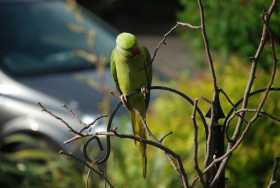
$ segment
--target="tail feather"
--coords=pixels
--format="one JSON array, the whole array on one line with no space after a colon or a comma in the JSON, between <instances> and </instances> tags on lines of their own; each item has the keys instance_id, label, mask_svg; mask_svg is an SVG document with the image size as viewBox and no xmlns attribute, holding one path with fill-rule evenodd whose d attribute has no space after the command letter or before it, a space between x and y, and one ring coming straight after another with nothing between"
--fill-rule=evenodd
<instances>
[{"instance_id":1,"label":"tail feather","mask_svg":"<svg viewBox=\"0 0 280 188\"><path fill-rule=\"evenodd\" d=\"M146 134L144 126L142 122L142 118L145 122L145 119L143 115L141 118L141 114L138 112L134 110L133 109L130 113L131 117L131 121L134 135L137 136L144 138L146 138ZM146 176L147 162L146 149L147 151L146 144L142 143L139 143L139 147L141 155L142 161L143 171L143 175L144 179Z\"/></svg>"}]
</instances>

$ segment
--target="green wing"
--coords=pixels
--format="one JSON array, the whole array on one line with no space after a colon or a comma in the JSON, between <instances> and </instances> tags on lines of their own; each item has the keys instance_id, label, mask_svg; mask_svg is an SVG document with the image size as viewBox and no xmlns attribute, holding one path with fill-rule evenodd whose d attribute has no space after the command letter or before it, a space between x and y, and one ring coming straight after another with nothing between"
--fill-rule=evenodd
<instances>
[{"instance_id":1,"label":"green wing","mask_svg":"<svg viewBox=\"0 0 280 188\"><path fill-rule=\"evenodd\" d=\"M116 87L120 94L122 94L121 90L120 89L117 76L116 68L114 60L114 53L115 55L114 49L112 52L110 65L111 73L115 82Z\"/></svg>"},{"instance_id":2,"label":"green wing","mask_svg":"<svg viewBox=\"0 0 280 188\"><path fill-rule=\"evenodd\" d=\"M147 48L145 47L143 47L143 51L145 58L145 70L147 82L147 87L150 87L152 83L152 70L151 57L149 52ZM147 109L149 104L150 98L150 93L149 91L148 95L147 95L145 100L146 108Z\"/></svg>"}]
</instances>

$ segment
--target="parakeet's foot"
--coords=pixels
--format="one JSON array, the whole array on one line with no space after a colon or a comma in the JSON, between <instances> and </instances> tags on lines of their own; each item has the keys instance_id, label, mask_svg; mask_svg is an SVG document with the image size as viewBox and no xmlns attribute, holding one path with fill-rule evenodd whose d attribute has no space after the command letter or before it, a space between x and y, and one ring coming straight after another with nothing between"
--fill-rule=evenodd
<instances>
[{"instance_id":1,"label":"parakeet's foot","mask_svg":"<svg viewBox=\"0 0 280 188\"><path fill-rule=\"evenodd\" d=\"M141 92L144 96L145 97L148 95L149 91L150 90L146 87L142 87L141 90Z\"/></svg>"},{"instance_id":2,"label":"parakeet's foot","mask_svg":"<svg viewBox=\"0 0 280 188\"><path fill-rule=\"evenodd\" d=\"M123 105L127 108L129 108L128 102L127 95L120 95L120 99Z\"/></svg>"}]
</instances>

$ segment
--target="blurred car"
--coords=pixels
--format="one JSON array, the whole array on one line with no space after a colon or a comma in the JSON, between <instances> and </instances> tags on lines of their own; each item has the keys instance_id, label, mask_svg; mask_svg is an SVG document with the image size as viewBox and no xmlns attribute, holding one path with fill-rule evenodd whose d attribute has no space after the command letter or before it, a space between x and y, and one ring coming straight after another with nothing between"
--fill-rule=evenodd
<instances>
[{"instance_id":1,"label":"blurred car","mask_svg":"<svg viewBox=\"0 0 280 188\"><path fill-rule=\"evenodd\" d=\"M76 113L84 123L90 123L99 115L98 104L102 100L105 90L112 86L108 68L106 67L106 63L113 47L116 34L115 30L91 13L72 2L68 3L64 1L30 0L0 0L0 7L0 129L1 140L13 135L24 134L37 139L48 143L49 148L55 149L62 148L70 152L79 152L76 144L66 145L61 144L66 140L74 136L61 122L42 111L37 102L42 103L48 110L61 117L77 130L81 129L83 126L77 118L62 105L66 105ZM104 125L101 123L92 129L92 131L104 130ZM18 145L1 146L7 150L18 149Z\"/></svg>"}]
</instances>

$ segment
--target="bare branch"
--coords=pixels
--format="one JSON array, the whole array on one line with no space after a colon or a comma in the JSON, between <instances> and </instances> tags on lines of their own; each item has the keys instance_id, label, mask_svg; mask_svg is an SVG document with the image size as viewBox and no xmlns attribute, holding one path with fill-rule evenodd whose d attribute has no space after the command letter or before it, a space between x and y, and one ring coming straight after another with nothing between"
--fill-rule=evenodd
<instances>
[{"instance_id":1,"label":"bare branch","mask_svg":"<svg viewBox=\"0 0 280 188\"><path fill-rule=\"evenodd\" d=\"M169 136L173 134L173 132L171 131L169 132L163 136L161 136L163 137L159 139L159 142L163 143L164 140Z\"/></svg>"},{"instance_id":2,"label":"bare branch","mask_svg":"<svg viewBox=\"0 0 280 188\"><path fill-rule=\"evenodd\" d=\"M103 115L102 115L96 118L93 122L82 128L79 132L81 133L86 130L89 129L92 125L96 125L94 124L99 120L103 118L108 117L108 116L109 115L105 114Z\"/></svg>"},{"instance_id":3,"label":"bare branch","mask_svg":"<svg viewBox=\"0 0 280 188\"><path fill-rule=\"evenodd\" d=\"M159 42L153 53L153 55L151 59L151 64L153 63L156 57L159 50L163 44L166 45L166 41L168 36L180 26L189 28L190 29L200 29L200 26L195 26L189 23L181 22L177 22L169 31L165 33L163 37Z\"/></svg>"},{"instance_id":4,"label":"bare branch","mask_svg":"<svg viewBox=\"0 0 280 188\"><path fill-rule=\"evenodd\" d=\"M73 129L70 124L69 124L62 118L53 113L46 108L43 104L39 102L38 105L41 107L42 111L46 112L47 113L51 116L63 123L70 131L77 135L82 136L84 135L79 132Z\"/></svg>"},{"instance_id":5,"label":"bare branch","mask_svg":"<svg viewBox=\"0 0 280 188\"><path fill-rule=\"evenodd\" d=\"M201 183L202 183L203 187L205 188L207 187L205 181L204 181L202 172L199 166L198 157L199 144L198 143L198 126L196 120L196 112L197 108L198 100L195 100L194 103L194 107L192 115L192 119L194 127L194 160L193 158L194 162L194 167L197 172L199 178Z\"/></svg>"},{"instance_id":6,"label":"bare branch","mask_svg":"<svg viewBox=\"0 0 280 188\"><path fill-rule=\"evenodd\" d=\"M91 141L96 140L99 148L101 152L102 151L104 150L104 149L101 142L99 137L94 135L94 137L93 135L90 139L89 138L83 146L83 150L82 148L83 152L83 154L86 159L88 162L92 162L93 161L89 156L87 151L88 147L91 142Z\"/></svg>"},{"instance_id":7,"label":"bare branch","mask_svg":"<svg viewBox=\"0 0 280 188\"><path fill-rule=\"evenodd\" d=\"M235 103L226 116L224 123L224 127L225 125L228 120L232 115L237 107L242 103L243 99L242 97L241 99L240 99ZM266 91L266 88L262 88L250 93L248 97L251 98L249 97L254 96L263 92ZM270 92L280 91L280 88L275 87L271 87L270 90Z\"/></svg>"},{"instance_id":8,"label":"bare branch","mask_svg":"<svg viewBox=\"0 0 280 188\"><path fill-rule=\"evenodd\" d=\"M205 51L206 57L208 61L209 66L212 77L213 84L215 92L219 91L218 90L218 86L216 77L215 70L212 58L209 47L208 37L207 36L205 23L204 8L202 3L201 0L197 0L200 12L200 23L201 27L200 27L203 40Z\"/></svg>"},{"instance_id":9,"label":"bare branch","mask_svg":"<svg viewBox=\"0 0 280 188\"><path fill-rule=\"evenodd\" d=\"M233 102L227 94L222 88L219 88L219 91L224 95L227 100L231 105L235 110L234 102L233 104Z\"/></svg>"},{"instance_id":10,"label":"bare branch","mask_svg":"<svg viewBox=\"0 0 280 188\"><path fill-rule=\"evenodd\" d=\"M78 120L80 124L84 124L84 123L77 115L68 105L64 104L63 103L63 107L70 112L72 116Z\"/></svg>"}]
</instances>

